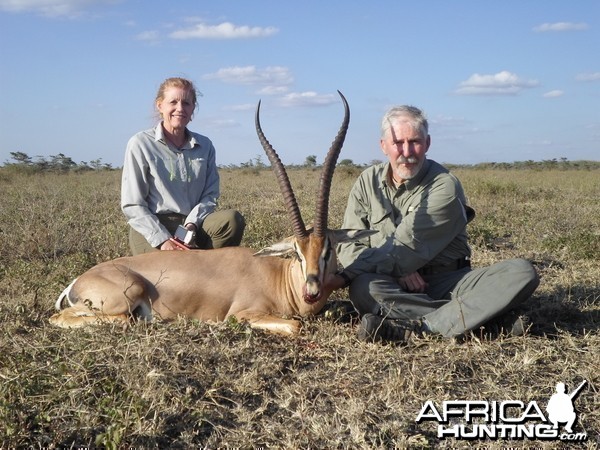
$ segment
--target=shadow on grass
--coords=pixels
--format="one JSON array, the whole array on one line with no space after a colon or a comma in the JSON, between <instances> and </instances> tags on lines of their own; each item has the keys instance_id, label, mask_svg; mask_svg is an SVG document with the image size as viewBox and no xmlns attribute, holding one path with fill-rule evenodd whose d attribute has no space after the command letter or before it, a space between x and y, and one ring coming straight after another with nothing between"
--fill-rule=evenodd
<instances>
[{"instance_id":1,"label":"shadow on grass","mask_svg":"<svg viewBox=\"0 0 600 450\"><path fill-rule=\"evenodd\" d=\"M582 284L568 287L558 287L549 293L541 296L535 296L531 298L525 307L533 323L531 330L532 334L550 337L556 337L561 333L567 333L575 336L579 336L592 332L597 332L600 328L600 286L592 287Z\"/></svg>"},{"instance_id":2,"label":"shadow on grass","mask_svg":"<svg viewBox=\"0 0 600 450\"><path fill-rule=\"evenodd\" d=\"M567 333L575 336L579 336L600 330L600 286L593 286L582 284L565 287L559 286L549 293L542 295L535 295L527 301L519 312L528 316L531 320L531 325L526 334L543 337L556 338L562 333ZM349 300L334 300L327 303L319 315L327 320L333 321L337 323L345 323L354 326L361 320Z\"/></svg>"}]
</instances>

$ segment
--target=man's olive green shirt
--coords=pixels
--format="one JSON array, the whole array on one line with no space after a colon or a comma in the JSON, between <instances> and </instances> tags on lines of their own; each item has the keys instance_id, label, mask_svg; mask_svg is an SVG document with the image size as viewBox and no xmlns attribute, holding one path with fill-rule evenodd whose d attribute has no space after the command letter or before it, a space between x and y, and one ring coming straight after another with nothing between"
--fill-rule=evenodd
<instances>
[{"instance_id":1,"label":"man's olive green shirt","mask_svg":"<svg viewBox=\"0 0 600 450\"><path fill-rule=\"evenodd\" d=\"M379 230L376 234L358 242L340 244L338 249L339 259L344 267L344 271L351 279L363 273L378 273L399 277L412 273L425 266L432 265L447 265L460 258L469 257L471 253L467 240L466 226L467 222L466 198L461 183L445 168L433 160L425 160L424 165L415 177L396 188L388 174L390 165L386 162L372 166L362 173L351 190L342 228Z\"/></svg>"}]
</instances>

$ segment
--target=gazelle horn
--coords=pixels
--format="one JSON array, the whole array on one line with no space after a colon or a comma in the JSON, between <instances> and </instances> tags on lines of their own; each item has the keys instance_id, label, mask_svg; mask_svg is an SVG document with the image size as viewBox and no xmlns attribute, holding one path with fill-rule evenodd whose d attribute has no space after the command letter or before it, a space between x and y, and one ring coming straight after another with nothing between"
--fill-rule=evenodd
<instances>
[{"instance_id":1,"label":"gazelle horn","mask_svg":"<svg viewBox=\"0 0 600 450\"><path fill-rule=\"evenodd\" d=\"M288 176L284 166L281 161L278 155L264 135L260 125L259 114L261 101L259 101L256 109L255 120L256 129L259 139L276 175L285 203L287 209L293 226L294 234L298 239L304 239L309 236L304 223Z\"/></svg>"},{"instance_id":2,"label":"gazelle horn","mask_svg":"<svg viewBox=\"0 0 600 450\"><path fill-rule=\"evenodd\" d=\"M314 227L314 235L322 237L326 234L327 227L329 204L329 197L332 180L337 160L343 145L348 127L350 118L349 107L346 99L342 93L338 90L338 92L344 104L345 114L342 124L328 152L324 162L321 174L320 183L317 200Z\"/></svg>"}]
</instances>

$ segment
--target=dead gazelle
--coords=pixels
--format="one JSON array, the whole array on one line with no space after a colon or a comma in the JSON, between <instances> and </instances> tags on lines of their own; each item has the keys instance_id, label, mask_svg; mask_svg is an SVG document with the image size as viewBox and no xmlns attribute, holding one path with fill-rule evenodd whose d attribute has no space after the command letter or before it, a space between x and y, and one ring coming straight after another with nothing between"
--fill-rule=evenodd
<instances>
[{"instance_id":1,"label":"dead gazelle","mask_svg":"<svg viewBox=\"0 0 600 450\"><path fill-rule=\"evenodd\" d=\"M286 171L277 154L264 136L259 122L260 102L256 111L256 129L261 143L275 171L294 230L293 236L255 253L249 248L233 247L212 250L157 252L130 257L124 257L99 264L86 272L70 284L59 297L56 306L60 310L65 302L70 305L50 318L52 324L63 327L77 327L109 321L126 322L132 316L150 320L155 315L165 320L183 316L206 321L223 321L232 315L254 327L285 334L297 333L301 327L299 321L287 318L294 316L309 316L321 310L331 292L324 287L325 276L337 269L335 244L369 235L372 231L340 230L328 230L327 223L329 194L335 165L344 141L349 121L349 106L340 92L345 110L344 121L324 161L318 194L314 227L307 231ZM277 258L294 252L297 258Z\"/></svg>"}]
</instances>

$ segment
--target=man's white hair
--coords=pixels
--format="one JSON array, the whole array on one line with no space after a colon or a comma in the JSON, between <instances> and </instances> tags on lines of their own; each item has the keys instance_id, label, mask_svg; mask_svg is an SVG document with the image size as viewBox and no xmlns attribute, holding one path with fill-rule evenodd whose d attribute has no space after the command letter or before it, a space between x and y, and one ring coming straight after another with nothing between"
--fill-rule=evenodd
<instances>
[{"instance_id":1,"label":"man's white hair","mask_svg":"<svg viewBox=\"0 0 600 450\"><path fill-rule=\"evenodd\" d=\"M428 121L424 112L416 107L408 105L402 105L400 106L396 106L387 111L382 120L381 129L381 136L384 137L389 130L398 122L405 121L409 122L414 129L419 131L422 137L426 137L429 133L428 128Z\"/></svg>"}]
</instances>

